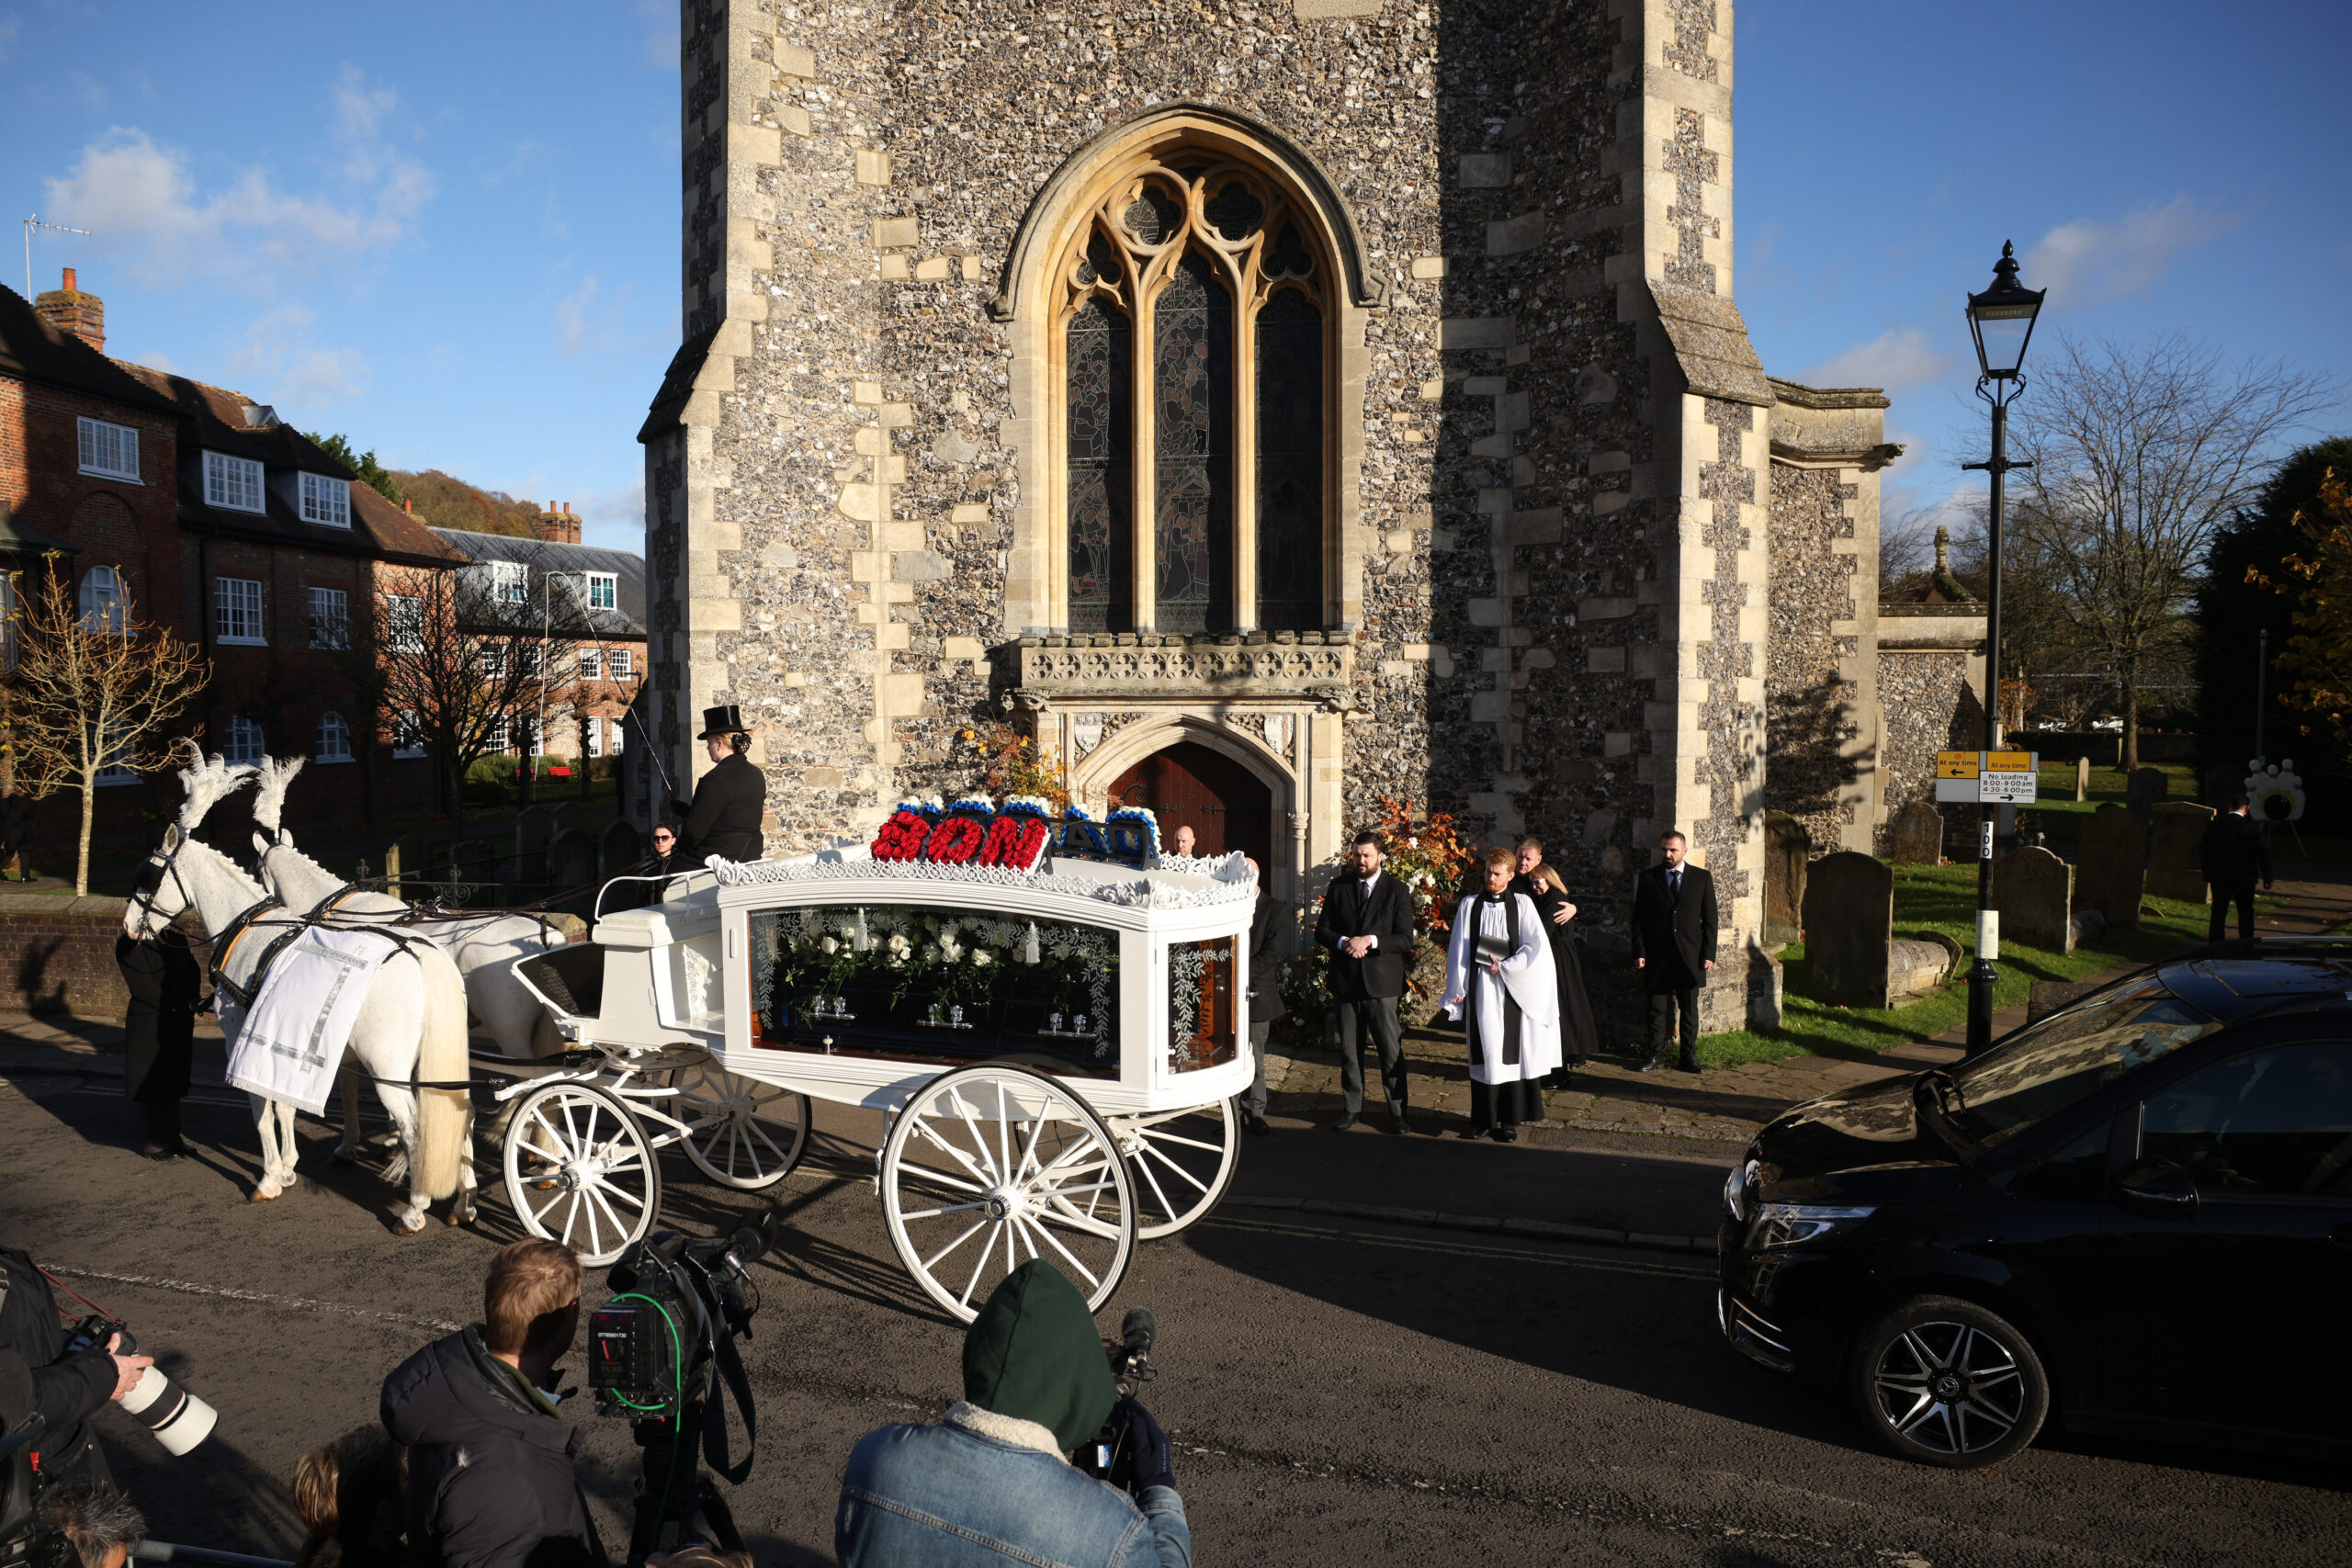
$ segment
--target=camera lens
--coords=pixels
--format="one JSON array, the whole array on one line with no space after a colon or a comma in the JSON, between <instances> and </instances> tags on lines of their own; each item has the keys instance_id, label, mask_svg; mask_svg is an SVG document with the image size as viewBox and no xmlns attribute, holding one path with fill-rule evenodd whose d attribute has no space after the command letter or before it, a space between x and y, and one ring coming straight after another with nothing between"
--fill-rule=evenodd
<instances>
[{"instance_id":1,"label":"camera lens","mask_svg":"<svg viewBox=\"0 0 2352 1568\"><path fill-rule=\"evenodd\" d=\"M120 1400L123 1408L146 1427L164 1448L175 1457L187 1454L209 1438L217 1421L217 1411L152 1365L145 1369L138 1383Z\"/></svg>"}]
</instances>

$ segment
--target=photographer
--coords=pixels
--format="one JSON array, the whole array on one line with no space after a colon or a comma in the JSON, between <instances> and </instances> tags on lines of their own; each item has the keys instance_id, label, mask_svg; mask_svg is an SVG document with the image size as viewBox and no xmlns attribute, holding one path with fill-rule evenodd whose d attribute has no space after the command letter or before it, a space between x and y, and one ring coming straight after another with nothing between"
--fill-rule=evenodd
<instances>
[{"instance_id":1,"label":"photographer","mask_svg":"<svg viewBox=\"0 0 2352 1568\"><path fill-rule=\"evenodd\" d=\"M85 1422L109 1400L119 1400L135 1386L153 1358L112 1354L120 1337L110 1337L106 1346L67 1354L67 1337L49 1282L26 1253L0 1247L0 1344L19 1355L31 1370L39 1413L45 1418L45 1433L37 1445L42 1474L51 1482L111 1483L112 1476Z\"/></svg>"},{"instance_id":2,"label":"photographer","mask_svg":"<svg viewBox=\"0 0 2352 1568\"><path fill-rule=\"evenodd\" d=\"M40 1517L42 1527L62 1533L82 1568L126 1568L131 1548L146 1536L146 1522L139 1510L109 1485L79 1485L53 1490L43 1498Z\"/></svg>"},{"instance_id":3,"label":"photographer","mask_svg":"<svg viewBox=\"0 0 2352 1568\"><path fill-rule=\"evenodd\" d=\"M935 1427L888 1426L862 1438L850 1457L836 1517L836 1552L842 1568L1001 1567L1008 1560L1123 1568L1189 1568L1192 1542L1164 1433L1139 1404L1119 1398L1087 1304L1066 1277L1043 1260L1031 1260L1006 1277L967 1331L963 1355L965 1397ZM1074 1467L1065 1456L1095 1439L1116 1404L1125 1417L1135 1472L1134 1496Z\"/></svg>"},{"instance_id":4,"label":"photographer","mask_svg":"<svg viewBox=\"0 0 2352 1568\"><path fill-rule=\"evenodd\" d=\"M394 1441L409 1447L406 1511L411 1560L419 1568L575 1568L603 1562L574 1474L575 1427L561 1417L553 1398L555 1365L571 1348L578 1324L582 1269L574 1253L558 1242L529 1240L510 1244L498 1253L484 1286L484 1322L426 1346L387 1378L379 1403L382 1424Z\"/></svg>"}]
</instances>

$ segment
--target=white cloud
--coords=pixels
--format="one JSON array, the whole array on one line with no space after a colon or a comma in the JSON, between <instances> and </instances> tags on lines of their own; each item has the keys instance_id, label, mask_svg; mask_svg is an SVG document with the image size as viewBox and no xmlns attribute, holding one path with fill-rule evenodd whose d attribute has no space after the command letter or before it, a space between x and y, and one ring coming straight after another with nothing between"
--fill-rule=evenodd
<instances>
[{"instance_id":1,"label":"white cloud","mask_svg":"<svg viewBox=\"0 0 2352 1568\"><path fill-rule=\"evenodd\" d=\"M1875 387L1891 391L1940 378L1956 364L1955 355L1936 346L1920 328L1898 326L1811 367L1804 377L1806 385L1823 388Z\"/></svg>"},{"instance_id":2,"label":"white cloud","mask_svg":"<svg viewBox=\"0 0 2352 1568\"><path fill-rule=\"evenodd\" d=\"M581 286L559 303L556 310L556 323L559 344L565 353L584 352L597 345L597 332L587 321L587 311L600 291L596 275L591 274L584 278Z\"/></svg>"},{"instance_id":3,"label":"white cloud","mask_svg":"<svg viewBox=\"0 0 2352 1568\"><path fill-rule=\"evenodd\" d=\"M388 139L387 125L397 110L397 96L389 90L368 90L356 72L346 71L335 91L334 142L343 190L316 197L282 191L260 168L248 168L210 191L200 191L186 153L158 143L141 129L118 126L86 146L67 175L46 181L48 204L64 222L94 231L93 244L126 255L146 281L160 286L202 272L241 278L257 289L268 288L281 275L354 266L403 238L433 191L431 174Z\"/></svg>"},{"instance_id":4,"label":"white cloud","mask_svg":"<svg viewBox=\"0 0 2352 1568\"><path fill-rule=\"evenodd\" d=\"M644 492L641 479L621 489L593 493L587 500L574 503L583 519L582 542L589 545L642 554L644 547Z\"/></svg>"},{"instance_id":5,"label":"white cloud","mask_svg":"<svg viewBox=\"0 0 2352 1568\"><path fill-rule=\"evenodd\" d=\"M153 368L167 375L180 375L184 373L181 366L163 352L150 349L131 357L131 362Z\"/></svg>"},{"instance_id":6,"label":"white cloud","mask_svg":"<svg viewBox=\"0 0 2352 1568\"><path fill-rule=\"evenodd\" d=\"M2211 241L2236 224L2238 218L2203 210L2185 193L2164 206L2145 208L2112 221L2082 220L2054 227L2029 251L2022 262L2020 281L2030 288L2049 289L2070 304L2086 303L2143 291L2157 282L2177 254Z\"/></svg>"},{"instance_id":7,"label":"white cloud","mask_svg":"<svg viewBox=\"0 0 2352 1568\"><path fill-rule=\"evenodd\" d=\"M259 401L278 407L282 415L300 423L320 410L354 401L367 392L372 377L369 364L356 350L322 348L313 341L314 315L308 308L297 305L268 311L249 326L244 341L226 356L224 366L242 391Z\"/></svg>"}]
</instances>

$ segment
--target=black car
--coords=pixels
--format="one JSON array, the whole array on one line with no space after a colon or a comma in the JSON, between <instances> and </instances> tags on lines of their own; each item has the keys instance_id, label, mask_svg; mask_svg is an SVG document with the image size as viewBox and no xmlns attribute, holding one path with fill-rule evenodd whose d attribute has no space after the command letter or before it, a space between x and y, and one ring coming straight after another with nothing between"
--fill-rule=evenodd
<instances>
[{"instance_id":1,"label":"black car","mask_svg":"<svg viewBox=\"0 0 2352 1568\"><path fill-rule=\"evenodd\" d=\"M1792 1110L1764 1128L1725 1185L1719 1317L1731 1346L1764 1365L1843 1389L1864 1421L1898 1454L1942 1466L1987 1466L2022 1449L2053 1411L2068 1428L2352 1457L2352 943L2264 942L2219 945L2139 972L2009 1035L1978 1058Z\"/></svg>"}]
</instances>

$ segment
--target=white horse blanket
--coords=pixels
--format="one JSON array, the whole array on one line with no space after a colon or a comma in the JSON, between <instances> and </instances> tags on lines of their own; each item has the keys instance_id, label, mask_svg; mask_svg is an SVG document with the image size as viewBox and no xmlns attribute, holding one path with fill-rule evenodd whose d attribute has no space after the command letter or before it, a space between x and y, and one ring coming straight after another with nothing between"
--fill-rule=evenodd
<instances>
[{"instance_id":1,"label":"white horse blanket","mask_svg":"<svg viewBox=\"0 0 2352 1568\"><path fill-rule=\"evenodd\" d=\"M220 1023L231 1041L227 1078L231 1085L269 1099L288 1101L314 1115L323 1115L350 1033L378 970L400 948L396 942L367 931L311 926L276 955L250 1010L240 1012L224 991L220 998Z\"/></svg>"}]
</instances>

